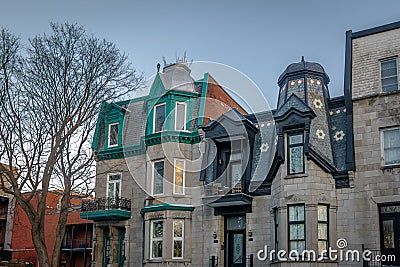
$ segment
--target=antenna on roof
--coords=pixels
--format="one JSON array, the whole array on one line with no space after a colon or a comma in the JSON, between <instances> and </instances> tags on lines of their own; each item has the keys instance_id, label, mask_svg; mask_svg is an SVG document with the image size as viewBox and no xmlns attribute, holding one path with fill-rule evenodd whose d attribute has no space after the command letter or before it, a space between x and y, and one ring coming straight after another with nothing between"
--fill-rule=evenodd
<instances>
[{"instance_id":1,"label":"antenna on roof","mask_svg":"<svg viewBox=\"0 0 400 267\"><path fill-rule=\"evenodd\" d=\"M304 56L302 56L301 61L302 62L306 61L304 60Z\"/></svg>"}]
</instances>

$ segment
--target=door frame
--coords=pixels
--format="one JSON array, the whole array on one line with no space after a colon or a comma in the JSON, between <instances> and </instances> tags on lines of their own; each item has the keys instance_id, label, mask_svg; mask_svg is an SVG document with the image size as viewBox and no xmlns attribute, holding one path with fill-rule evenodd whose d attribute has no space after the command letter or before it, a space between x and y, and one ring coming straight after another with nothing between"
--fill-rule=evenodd
<instances>
[{"instance_id":1,"label":"door frame","mask_svg":"<svg viewBox=\"0 0 400 267\"><path fill-rule=\"evenodd\" d=\"M247 228L246 219L246 214L240 214L236 215L224 216L224 241L225 239L224 266L227 267L245 267L247 262L246 251L246 239L247 237L246 232ZM239 234L237 233L242 234L243 238L242 250L243 258L242 264L237 264L233 265L230 261L232 255L231 253L232 247L231 249L231 244L233 244L233 240L231 240L234 234ZM244 219L245 225L244 229L238 229L228 230L227 227L227 219L232 217L243 217Z\"/></svg>"}]
</instances>

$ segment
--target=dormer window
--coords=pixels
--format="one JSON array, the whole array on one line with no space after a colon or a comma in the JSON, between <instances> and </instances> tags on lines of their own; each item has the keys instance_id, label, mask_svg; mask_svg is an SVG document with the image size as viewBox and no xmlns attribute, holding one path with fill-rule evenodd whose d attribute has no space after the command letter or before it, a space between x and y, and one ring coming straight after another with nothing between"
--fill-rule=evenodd
<instances>
[{"instance_id":1,"label":"dormer window","mask_svg":"<svg viewBox=\"0 0 400 267\"><path fill-rule=\"evenodd\" d=\"M179 131L186 130L186 103L182 102L178 102L176 103L175 114L175 130Z\"/></svg>"},{"instance_id":2,"label":"dormer window","mask_svg":"<svg viewBox=\"0 0 400 267\"><path fill-rule=\"evenodd\" d=\"M153 130L153 133L159 132L163 130L166 116L166 107L165 103L161 103L163 104L156 105L154 108Z\"/></svg>"},{"instance_id":3,"label":"dormer window","mask_svg":"<svg viewBox=\"0 0 400 267\"><path fill-rule=\"evenodd\" d=\"M289 175L294 174L299 174L304 173L304 142L303 133L294 133L292 134L288 134L288 173Z\"/></svg>"},{"instance_id":4,"label":"dormer window","mask_svg":"<svg viewBox=\"0 0 400 267\"><path fill-rule=\"evenodd\" d=\"M109 124L108 129L108 147L113 147L118 146L118 142L119 128L119 123L111 123L113 124Z\"/></svg>"}]
</instances>

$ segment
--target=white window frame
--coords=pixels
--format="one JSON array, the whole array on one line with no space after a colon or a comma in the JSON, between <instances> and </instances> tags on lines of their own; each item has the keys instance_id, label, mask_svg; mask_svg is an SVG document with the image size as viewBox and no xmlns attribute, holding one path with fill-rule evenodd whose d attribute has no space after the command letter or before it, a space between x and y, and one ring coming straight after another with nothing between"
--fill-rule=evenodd
<instances>
[{"instance_id":1,"label":"white window frame","mask_svg":"<svg viewBox=\"0 0 400 267\"><path fill-rule=\"evenodd\" d=\"M109 190L110 176L116 175L120 175L118 176L120 177L118 181L119 181L119 198L120 198L122 194L121 195L122 189L122 173L118 172L114 173L108 173L107 176L107 181L106 196L108 199L109 195ZM112 182L112 183L116 184L116 180L115 180L113 181ZM114 197L115 199L115 196Z\"/></svg>"},{"instance_id":2,"label":"white window frame","mask_svg":"<svg viewBox=\"0 0 400 267\"><path fill-rule=\"evenodd\" d=\"M173 220L172 226L173 224L172 239L172 259L183 259L184 257L184 237L185 235L184 220ZM180 257L174 257L174 241L181 241L182 243L182 256ZM176 221L181 222L182 228L182 236L180 237L175 237L174 234L175 228L174 230L175 224L174 224Z\"/></svg>"},{"instance_id":3,"label":"white window frame","mask_svg":"<svg viewBox=\"0 0 400 267\"><path fill-rule=\"evenodd\" d=\"M385 91L383 91L382 76L382 63L394 60L396 64L396 68L397 86L397 90L392 91L388 91L389 93L391 92L395 92L399 90L399 72L398 61L397 57L393 57L391 58L390 58L379 60L380 66L379 65L380 75L380 82L381 88L380 88L382 93L388 93ZM387 78L389 77L384 77Z\"/></svg>"},{"instance_id":4,"label":"white window frame","mask_svg":"<svg viewBox=\"0 0 400 267\"><path fill-rule=\"evenodd\" d=\"M400 126L396 126L392 127L384 128L380 129L381 149L381 165L385 167L396 166L400 165L400 163L388 164L386 164L385 155L385 150L384 137L384 133L385 131L394 130L399 130L400 128Z\"/></svg>"},{"instance_id":5,"label":"white window frame","mask_svg":"<svg viewBox=\"0 0 400 267\"><path fill-rule=\"evenodd\" d=\"M164 102L156 105L154 105L153 112L153 133L156 133L161 132L165 130L164 127L160 130L162 131L156 131L155 127L156 125L156 111L157 107L162 106L164 105L165 107L165 113L164 124L162 125L165 125L166 117L167 117L166 114L166 103Z\"/></svg>"},{"instance_id":6,"label":"white window frame","mask_svg":"<svg viewBox=\"0 0 400 267\"><path fill-rule=\"evenodd\" d=\"M177 101L175 105L175 124L174 129L177 131L186 131L187 117L186 118L187 114L187 104L184 102L179 102ZM182 129L177 129L177 118L178 105L184 105L184 128Z\"/></svg>"},{"instance_id":7,"label":"white window frame","mask_svg":"<svg viewBox=\"0 0 400 267\"><path fill-rule=\"evenodd\" d=\"M119 144L119 122L114 122L116 123L112 123L108 124L108 147L117 147ZM117 130L118 128L117 135L117 143L115 144L110 145L112 144L110 144L111 136L111 127L115 125L117 125Z\"/></svg>"},{"instance_id":8,"label":"white window frame","mask_svg":"<svg viewBox=\"0 0 400 267\"><path fill-rule=\"evenodd\" d=\"M185 195L185 189L186 171L186 161L183 159L174 159L174 172L173 189L173 194L178 195ZM183 161L183 170L182 193L176 192L176 162L178 161Z\"/></svg>"},{"instance_id":9,"label":"white window frame","mask_svg":"<svg viewBox=\"0 0 400 267\"><path fill-rule=\"evenodd\" d=\"M161 160L156 160L151 163L152 165L152 179L151 188L152 196L160 196L164 194L164 176L162 180L163 184L163 188L162 193L156 194L154 193L155 185L155 171L156 171L155 167L155 163L162 162L163 162L164 166L163 171L164 172L163 174L165 177L165 160L163 159Z\"/></svg>"},{"instance_id":10,"label":"white window frame","mask_svg":"<svg viewBox=\"0 0 400 267\"><path fill-rule=\"evenodd\" d=\"M150 259L162 259L164 252L164 242L165 228L164 226L165 224L163 220L151 220L150 223L150 249L149 253ZM157 222L162 222L163 226L163 233L161 238L157 237L158 238L153 238L153 224ZM152 255L153 249L153 241L161 241L162 243L162 253L161 257L153 257L153 253Z\"/></svg>"}]
</instances>

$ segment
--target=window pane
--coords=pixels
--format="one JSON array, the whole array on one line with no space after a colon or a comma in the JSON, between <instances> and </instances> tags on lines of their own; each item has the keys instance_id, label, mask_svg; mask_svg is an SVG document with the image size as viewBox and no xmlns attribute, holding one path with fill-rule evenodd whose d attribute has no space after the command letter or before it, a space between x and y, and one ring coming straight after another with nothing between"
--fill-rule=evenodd
<instances>
[{"instance_id":1,"label":"window pane","mask_svg":"<svg viewBox=\"0 0 400 267\"><path fill-rule=\"evenodd\" d=\"M396 62L396 60L394 59L392 60L386 61L382 61L381 64L381 69L382 71L390 69L397 69Z\"/></svg>"},{"instance_id":2,"label":"window pane","mask_svg":"<svg viewBox=\"0 0 400 267\"><path fill-rule=\"evenodd\" d=\"M233 237L233 263L235 264L239 264L243 263L243 234L234 234Z\"/></svg>"},{"instance_id":3,"label":"window pane","mask_svg":"<svg viewBox=\"0 0 400 267\"><path fill-rule=\"evenodd\" d=\"M384 134L384 154L385 164L395 164L400 163L400 129L393 129L391 130L387 130L383 132Z\"/></svg>"},{"instance_id":4,"label":"window pane","mask_svg":"<svg viewBox=\"0 0 400 267\"><path fill-rule=\"evenodd\" d=\"M290 150L290 173L293 174L298 173L302 173L303 171L303 146L298 146L296 147L291 147Z\"/></svg>"},{"instance_id":5,"label":"window pane","mask_svg":"<svg viewBox=\"0 0 400 267\"><path fill-rule=\"evenodd\" d=\"M120 174L112 174L110 175L109 176L109 181L113 181L120 180L121 176Z\"/></svg>"},{"instance_id":6,"label":"window pane","mask_svg":"<svg viewBox=\"0 0 400 267\"><path fill-rule=\"evenodd\" d=\"M290 139L289 141L291 145L295 144L299 144L303 142L303 135L301 134L297 134L299 135L292 135L291 134Z\"/></svg>"},{"instance_id":7,"label":"window pane","mask_svg":"<svg viewBox=\"0 0 400 267\"><path fill-rule=\"evenodd\" d=\"M165 115L166 111L165 108L165 104L158 106L155 107L155 119L154 132L158 132L163 130L163 126L165 121Z\"/></svg>"},{"instance_id":8,"label":"window pane","mask_svg":"<svg viewBox=\"0 0 400 267\"><path fill-rule=\"evenodd\" d=\"M154 165L154 182L153 193L156 194L162 194L163 192L163 186L164 168L164 161L159 161L161 162L155 162Z\"/></svg>"},{"instance_id":9,"label":"window pane","mask_svg":"<svg viewBox=\"0 0 400 267\"><path fill-rule=\"evenodd\" d=\"M394 233L393 220L384 220L383 223L383 238L384 248L394 248Z\"/></svg>"},{"instance_id":10,"label":"window pane","mask_svg":"<svg viewBox=\"0 0 400 267\"><path fill-rule=\"evenodd\" d=\"M289 226L290 236L290 240L303 239L304 239L304 224L290 224Z\"/></svg>"},{"instance_id":11,"label":"window pane","mask_svg":"<svg viewBox=\"0 0 400 267\"><path fill-rule=\"evenodd\" d=\"M183 257L182 241L180 240L175 240L173 241L174 247L173 251L174 253L173 257L175 258L179 258Z\"/></svg>"},{"instance_id":12,"label":"window pane","mask_svg":"<svg viewBox=\"0 0 400 267\"><path fill-rule=\"evenodd\" d=\"M156 221L158 222L153 222L153 230L152 237L155 238L162 238L163 236L163 222L161 221Z\"/></svg>"},{"instance_id":13,"label":"window pane","mask_svg":"<svg viewBox=\"0 0 400 267\"><path fill-rule=\"evenodd\" d=\"M109 183L108 188L108 197L110 198L114 198L114 192L115 194L114 187L114 183Z\"/></svg>"},{"instance_id":14,"label":"window pane","mask_svg":"<svg viewBox=\"0 0 400 267\"><path fill-rule=\"evenodd\" d=\"M388 92L398 90L398 86L397 65L397 60L393 59L395 60L392 60L381 62L381 75L382 91L384 92Z\"/></svg>"},{"instance_id":15,"label":"window pane","mask_svg":"<svg viewBox=\"0 0 400 267\"><path fill-rule=\"evenodd\" d=\"M181 221L174 221L174 227L173 225L174 231L174 237L182 237L182 226L183 222Z\"/></svg>"},{"instance_id":16,"label":"window pane","mask_svg":"<svg viewBox=\"0 0 400 267\"><path fill-rule=\"evenodd\" d=\"M246 222L245 216L235 216L233 217L227 217L227 230L241 230L246 228Z\"/></svg>"},{"instance_id":17,"label":"window pane","mask_svg":"<svg viewBox=\"0 0 400 267\"><path fill-rule=\"evenodd\" d=\"M241 180L242 170L241 162L233 162L230 164L230 168L231 174L230 174L232 178L232 184L231 186L233 187L239 184L240 184Z\"/></svg>"},{"instance_id":18,"label":"window pane","mask_svg":"<svg viewBox=\"0 0 400 267\"><path fill-rule=\"evenodd\" d=\"M109 146L119 145L118 144L118 125L120 124L112 124L110 125L109 126Z\"/></svg>"},{"instance_id":19,"label":"window pane","mask_svg":"<svg viewBox=\"0 0 400 267\"><path fill-rule=\"evenodd\" d=\"M318 221L327 221L328 216L327 215L327 206L321 205L319 205L318 208Z\"/></svg>"},{"instance_id":20,"label":"window pane","mask_svg":"<svg viewBox=\"0 0 400 267\"><path fill-rule=\"evenodd\" d=\"M328 238L328 229L327 224L320 224L322 223L318 224L318 239L320 239L327 240Z\"/></svg>"},{"instance_id":21,"label":"window pane","mask_svg":"<svg viewBox=\"0 0 400 267\"><path fill-rule=\"evenodd\" d=\"M183 194L184 178L184 161L182 160L175 160L175 182L174 193L181 194Z\"/></svg>"},{"instance_id":22,"label":"window pane","mask_svg":"<svg viewBox=\"0 0 400 267\"><path fill-rule=\"evenodd\" d=\"M158 258L162 257L162 243L164 242L160 241L153 241L152 244L152 258Z\"/></svg>"},{"instance_id":23,"label":"window pane","mask_svg":"<svg viewBox=\"0 0 400 267\"><path fill-rule=\"evenodd\" d=\"M290 244L290 249L291 251L294 250L298 251L300 257L301 255L301 254L305 249L305 241L290 241L289 246Z\"/></svg>"},{"instance_id":24,"label":"window pane","mask_svg":"<svg viewBox=\"0 0 400 267\"><path fill-rule=\"evenodd\" d=\"M297 221L304 221L304 206L302 205L299 205L295 206L289 206L289 220L290 222Z\"/></svg>"},{"instance_id":25,"label":"window pane","mask_svg":"<svg viewBox=\"0 0 400 267\"><path fill-rule=\"evenodd\" d=\"M325 250L325 256L327 252L327 241L318 241L318 254L321 255L323 250L324 252Z\"/></svg>"},{"instance_id":26,"label":"window pane","mask_svg":"<svg viewBox=\"0 0 400 267\"><path fill-rule=\"evenodd\" d=\"M182 103L177 103L176 108L176 130L185 130L186 118L186 105Z\"/></svg>"},{"instance_id":27,"label":"window pane","mask_svg":"<svg viewBox=\"0 0 400 267\"><path fill-rule=\"evenodd\" d=\"M382 86L383 86L396 85L397 87L397 76L393 77L390 77L382 79Z\"/></svg>"}]
</instances>

